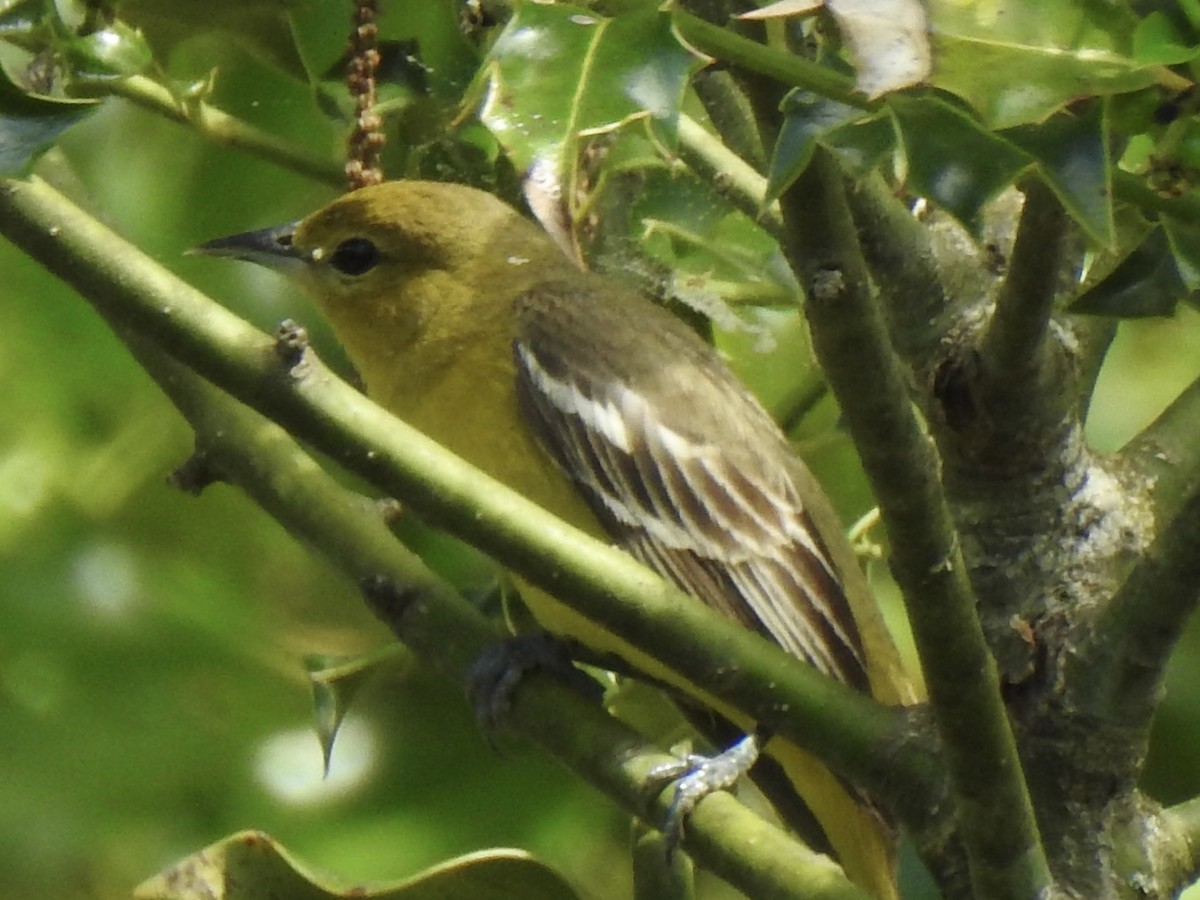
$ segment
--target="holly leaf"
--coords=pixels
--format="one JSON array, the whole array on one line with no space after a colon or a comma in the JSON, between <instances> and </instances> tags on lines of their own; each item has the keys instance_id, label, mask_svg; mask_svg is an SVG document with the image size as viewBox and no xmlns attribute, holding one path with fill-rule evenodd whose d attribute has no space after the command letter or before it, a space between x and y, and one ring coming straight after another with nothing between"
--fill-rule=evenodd
<instances>
[{"instance_id":1,"label":"holly leaf","mask_svg":"<svg viewBox=\"0 0 1200 900\"><path fill-rule=\"evenodd\" d=\"M27 92L12 81L0 66L0 176L8 177L25 175L38 157L52 146L64 132L93 113L99 106L99 101L52 98Z\"/></svg>"},{"instance_id":2,"label":"holly leaf","mask_svg":"<svg viewBox=\"0 0 1200 900\"><path fill-rule=\"evenodd\" d=\"M541 900L581 900L579 896L561 876L526 852L504 849L489 850L449 860L403 882L384 883L368 886L314 873L267 833L247 830L230 836L189 856L138 886L133 893L135 900L259 900L270 897L303 900L440 900L451 897L470 897L476 900L509 900L535 897Z\"/></svg>"},{"instance_id":3,"label":"holly leaf","mask_svg":"<svg viewBox=\"0 0 1200 900\"><path fill-rule=\"evenodd\" d=\"M617 130L637 121L646 124L654 138L669 147L674 145L677 117L689 79L703 62L677 41L669 15L652 9L607 19L579 7L530 3L519 6L491 48L486 62L487 82L480 118L494 134L519 169L528 171L535 162L553 164L559 185L573 185L578 155L585 139Z\"/></svg>"},{"instance_id":4,"label":"holly leaf","mask_svg":"<svg viewBox=\"0 0 1200 900\"><path fill-rule=\"evenodd\" d=\"M1075 0L996 0L986 3L964 3L959 0L931 0L928 5L936 64L931 83L965 99L992 128L1003 128L1039 122L1077 98L1134 91L1164 78L1187 82L1160 69L1148 49L1135 54L1134 37L1140 23L1127 4L1080 3ZM1161 48L1165 43L1146 37L1142 43ZM1157 54L1162 60L1173 55L1165 51Z\"/></svg>"}]
</instances>

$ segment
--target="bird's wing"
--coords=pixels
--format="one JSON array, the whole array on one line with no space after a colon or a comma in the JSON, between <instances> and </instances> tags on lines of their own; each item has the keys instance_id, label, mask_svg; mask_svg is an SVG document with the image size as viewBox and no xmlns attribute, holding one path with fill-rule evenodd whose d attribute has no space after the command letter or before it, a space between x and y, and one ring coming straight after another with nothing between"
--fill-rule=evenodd
<instances>
[{"instance_id":1,"label":"bird's wing","mask_svg":"<svg viewBox=\"0 0 1200 900\"><path fill-rule=\"evenodd\" d=\"M519 298L514 353L521 410L544 448L579 489L614 540L645 563L709 605L765 635L826 674L864 690L868 685L861 639L831 556L789 473L799 463L769 416L723 365L713 351L676 318L638 296L595 280L579 285L548 284Z\"/></svg>"}]
</instances>

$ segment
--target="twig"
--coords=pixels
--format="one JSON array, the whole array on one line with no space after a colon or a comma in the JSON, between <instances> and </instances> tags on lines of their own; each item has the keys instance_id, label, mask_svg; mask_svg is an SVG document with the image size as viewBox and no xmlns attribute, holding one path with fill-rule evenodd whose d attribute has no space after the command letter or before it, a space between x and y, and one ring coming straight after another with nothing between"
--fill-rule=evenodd
<instances>
[{"instance_id":1,"label":"twig","mask_svg":"<svg viewBox=\"0 0 1200 900\"><path fill-rule=\"evenodd\" d=\"M774 202L763 210L762 205L766 191L766 181L760 174L689 116L680 113L678 124L681 156L692 169L711 183L718 192L749 217L760 222L768 232L778 237L781 233L782 223L778 204Z\"/></svg>"},{"instance_id":2,"label":"twig","mask_svg":"<svg viewBox=\"0 0 1200 900\"><path fill-rule=\"evenodd\" d=\"M695 48L728 64L768 77L785 85L807 88L828 98L863 109L876 109L880 105L855 90L853 78L794 54L771 48L682 11L676 11L674 15L675 26L681 37Z\"/></svg>"},{"instance_id":3,"label":"twig","mask_svg":"<svg viewBox=\"0 0 1200 900\"><path fill-rule=\"evenodd\" d=\"M1026 406L1030 398L1040 393L1045 374L1043 352L1052 311L1061 281L1061 270L1067 245L1068 219L1065 211L1055 195L1039 178L1030 177L1024 186L1025 201L1007 275L1003 282L991 318L979 343L982 376L1022 406Z\"/></svg>"},{"instance_id":4,"label":"twig","mask_svg":"<svg viewBox=\"0 0 1200 900\"><path fill-rule=\"evenodd\" d=\"M1196 438L1197 424L1200 420L1200 378L1193 382L1160 414L1158 418L1125 447L1121 454L1124 459L1138 467L1153 483L1152 500L1155 517L1162 523L1175 516L1184 500L1200 488L1200 442Z\"/></svg>"},{"instance_id":5,"label":"twig","mask_svg":"<svg viewBox=\"0 0 1200 900\"><path fill-rule=\"evenodd\" d=\"M729 72L715 67L710 67L698 73L693 79L693 88L704 107L723 144L749 165L757 171L764 171L767 160L767 154L756 128L749 101Z\"/></svg>"},{"instance_id":6,"label":"twig","mask_svg":"<svg viewBox=\"0 0 1200 900\"><path fill-rule=\"evenodd\" d=\"M82 81L77 86L79 93L94 96L116 95L176 122L189 126L213 143L231 147L265 159L282 167L325 183L340 187L344 184L344 173L335 161L310 155L297 151L294 144L255 127L201 100L180 98L159 83L145 76L138 75L121 79Z\"/></svg>"},{"instance_id":7,"label":"twig","mask_svg":"<svg viewBox=\"0 0 1200 900\"><path fill-rule=\"evenodd\" d=\"M1159 523L1159 535L1120 588L1097 617L1088 639L1072 656L1069 678L1085 711L1142 738L1132 741L1136 758L1144 751L1152 719L1159 706L1169 659L1200 599L1200 489L1191 491L1175 516Z\"/></svg>"},{"instance_id":8,"label":"twig","mask_svg":"<svg viewBox=\"0 0 1200 900\"><path fill-rule=\"evenodd\" d=\"M875 174L862 180L847 191L847 200L859 231L859 239L864 258L878 286L897 352L906 359L925 354L936 341L936 334L943 326L941 318L948 305L945 287L925 227L896 197L880 175Z\"/></svg>"}]
</instances>

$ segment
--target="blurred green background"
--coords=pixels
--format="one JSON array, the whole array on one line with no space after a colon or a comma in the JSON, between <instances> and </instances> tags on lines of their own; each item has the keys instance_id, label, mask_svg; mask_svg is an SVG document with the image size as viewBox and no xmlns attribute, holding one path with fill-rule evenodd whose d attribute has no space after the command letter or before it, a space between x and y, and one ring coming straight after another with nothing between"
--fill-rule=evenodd
<instances>
[{"instance_id":1,"label":"blurred green background","mask_svg":"<svg viewBox=\"0 0 1200 900\"><path fill-rule=\"evenodd\" d=\"M450 856L490 846L518 846L541 855L594 897L629 895L624 851L628 822L605 800L520 743L502 739L500 755L492 751L472 723L460 686L443 683L411 664L370 681L335 747L330 776L324 780L302 659L306 654L356 654L388 641L349 585L232 489L217 484L195 499L167 487L164 479L190 452L190 434L180 418L85 303L5 243L0 246L0 685L0 897L116 898L175 859L241 828L264 828L307 861L357 880L404 877ZM182 128L123 102L112 102L69 134L40 168L149 254L265 329L290 316L316 329L316 343L335 356L313 313L268 272L182 256L184 249L213 237L297 218L332 196L333 190L249 156L215 147ZM1094 447L1117 449L1200 372L1200 315L1183 308L1177 318L1124 324L1102 378L1088 427ZM315 115L312 91L227 38L211 34L172 47L171 70L180 79L219 69L215 102L320 155L337 156L340 129ZM1189 690L1200 678L1200 632L1178 649L1167 702L1159 718L1146 786L1157 799L1171 803L1200 792L1200 706ZM825 409L807 445L815 467L848 517L866 512L867 496L845 439L830 430L831 410ZM333 62L342 49L343 12L308 4L301 44L311 70ZM757 358L744 366L769 394L769 365ZM469 47L446 37L444 74ZM472 562L459 576L464 585L482 585L487 571ZM435 553L446 545L418 536Z\"/></svg>"}]
</instances>

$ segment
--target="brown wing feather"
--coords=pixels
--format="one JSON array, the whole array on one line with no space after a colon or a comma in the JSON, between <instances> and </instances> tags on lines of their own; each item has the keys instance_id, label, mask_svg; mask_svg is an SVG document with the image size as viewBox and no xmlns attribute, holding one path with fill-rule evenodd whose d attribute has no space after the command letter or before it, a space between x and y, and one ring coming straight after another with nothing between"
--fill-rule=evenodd
<instances>
[{"instance_id":1,"label":"brown wing feather","mask_svg":"<svg viewBox=\"0 0 1200 900\"><path fill-rule=\"evenodd\" d=\"M518 301L518 332L514 346L521 409L545 449L576 484L614 540L651 567L709 605L765 635L820 670L862 690L868 687L861 641L832 560L788 473L797 463L786 442L760 405L728 372L711 349L673 317L639 297L594 280L592 291L557 283L529 293Z\"/></svg>"}]
</instances>

